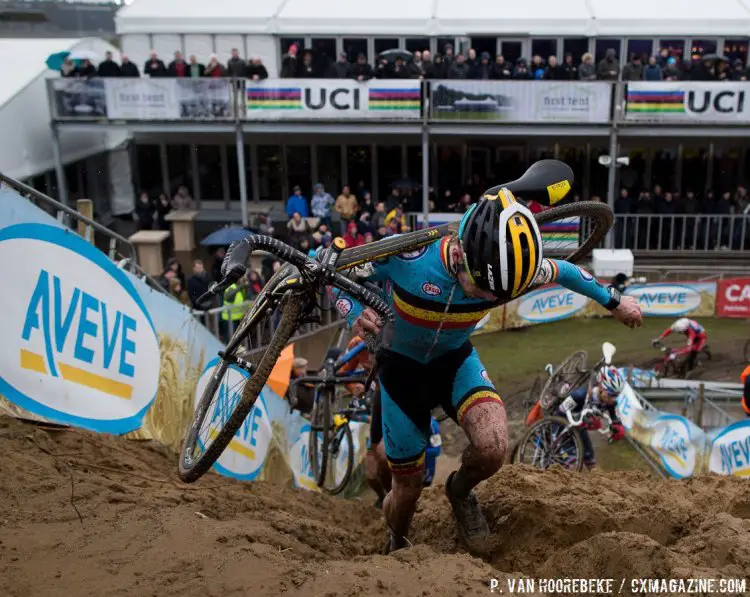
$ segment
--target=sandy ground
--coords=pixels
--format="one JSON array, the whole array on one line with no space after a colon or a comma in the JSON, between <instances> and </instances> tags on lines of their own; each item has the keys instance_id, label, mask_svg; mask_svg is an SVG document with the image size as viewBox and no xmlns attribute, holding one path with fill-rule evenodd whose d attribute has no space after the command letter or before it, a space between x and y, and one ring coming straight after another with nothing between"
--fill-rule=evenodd
<instances>
[{"instance_id":1,"label":"sandy ground","mask_svg":"<svg viewBox=\"0 0 750 597\"><path fill-rule=\"evenodd\" d=\"M12 419L0 419L0 505L0 570L3 596L195 595L302 595L316 597L387 595L456 596L488 595L489 578L554 577L744 577L750 570L750 485L747 480L711 477L682 481L659 481L639 473L596 473L585 475L508 466L477 490L492 528L491 555L485 562L467 555L461 547L441 485L426 490L413 523L412 546L389 557L377 555L384 538L382 518L370 499L348 500L261 483L243 484L209 474L194 485L184 486L175 477L175 457L156 445L74 430L41 428Z\"/></svg>"}]
</instances>

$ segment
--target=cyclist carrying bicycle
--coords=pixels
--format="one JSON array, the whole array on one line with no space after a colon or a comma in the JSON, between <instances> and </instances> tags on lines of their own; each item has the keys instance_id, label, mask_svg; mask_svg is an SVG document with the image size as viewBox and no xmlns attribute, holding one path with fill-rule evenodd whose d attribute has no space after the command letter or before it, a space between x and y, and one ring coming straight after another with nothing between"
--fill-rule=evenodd
<instances>
[{"instance_id":1,"label":"cyclist carrying bicycle","mask_svg":"<svg viewBox=\"0 0 750 597\"><path fill-rule=\"evenodd\" d=\"M697 361L697 356L705 346L708 338L706 330L698 323L691 319L682 317L676 320L671 326L664 330L660 336L652 341L652 345L656 346L660 345L662 340L668 336L673 332L684 334L687 338L687 344L685 348L679 350L675 353L677 357L688 355L687 362L688 370L694 369Z\"/></svg>"},{"instance_id":2,"label":"cyclist carrying bicycle","mask_svg":"<svg viewBox=\"0 0 750 597\"><path fill-rule=\"evenodd\" d=\"M612 441L618 441L624 437L625 429L616 414L616 402L625 385L623 377L614 366L603 366L597 374L597 383L590 387L580 387L571 392L569 396L575 401L575 405L571 410L571 414L580 415L588 399L589 404L607 413L611 419L610 430L610 437ZM584 450L583 456L585 466L592 469L596 464L594 450L588 430L600 430L602 425L600 417L590 417L580 429ZM564 417L566 413L559 407L557 414Z\"/></svg>"},{"instance_id":3,"label":"cyclist carrying bicycle","mask_svg":"<svg viewBox=\"0 0 750 597\"><path fill-rule=\"evenodd\" d=\"M489 527L472 488L501 468L508 441L505 407L469 339L476 326L490 309L516 298L536 286L556 282L605 306L615 317L629 327L640 325L643 317L637 301L599 283L591 274L567 262L542 257L542 237L532 213L505 187L473 204L463 217L457 233L418 250L359 268L356 274L359 278L385 281L385 297L396 315L394 327L383 331L381 351L378 356L385 452L392 475L392 487L383 504L388 531L385 553L406 546L406 537L422 488L426 447L430 433L430 412L439 405L465 430L471 445L464 451L460 468L449 476L445 488L462 537L472 553L485 553ZM380 333L381 322L376 312L339 293L335 303L359 335Z\"/></svg>"}]
</instances>

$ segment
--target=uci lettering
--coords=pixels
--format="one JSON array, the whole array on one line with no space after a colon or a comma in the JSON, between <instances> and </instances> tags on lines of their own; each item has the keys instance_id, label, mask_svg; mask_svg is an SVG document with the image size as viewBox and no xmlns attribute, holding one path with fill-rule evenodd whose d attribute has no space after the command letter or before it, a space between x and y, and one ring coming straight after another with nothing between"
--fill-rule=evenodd
<instances>
[{"instance_id":1,"label":"uci lettering","mask_svg":"<svg viewBox=\"0 0 750 597\"><path fill-rule=\"evenodd\" d=\"M315 90L309 88L304 88L304 103L306 108L312 110L322 110L328 105L334 109L344 111L361 109L360 90L356 89L337 88L329 91L324 88L318 89L317 99L312 97Z\"/></svg>"},{"instance_id":2,"label":"uci lettering","mask_svg":"<svg viewBox=\"0 0 750 597\"><path fill-rule=\"evenodd\" d=\"M687 446L685 440L680 434L669 428L666 428L659 442L659 447L665 451L674 453L684 461L687 461Z\"/></svg>"},{"instance_id":3,"label":"uci lettering","mask_svg":"<svg viewBox=\"0 0 750 597\"><path fill-rule=\"evenodd\" d=\"M136 332L136 320L117 310L108 309L105 302L77 288L73 288L72 294L66 304L61 279L53 275L51 287L49 272L41 270L27 309L22 334L23 341L29 341L35 329L42 332L50 374L58 378L55 355L63 354L68 337L75 337L73 348L73 358L91 365L100 347L103 368L109 370L113 364L116 350L119 343L119 358L117 362L117 369L120 375L133 378L135 373L135 366L128 359L136 355L136 345L131 336ZM90 337L95 343L93 349L91 340L87 341Z\"/></svg>"},{"instance_id":4,"label":"uci lettering","mask_svg":"<svg viewBox=\"0 0 750 597\"><path fill-rule=\"evenodd\" d=\"M721 461L721 470L727 474L731 474L735 471L743 470L750 467L750 436L746 436L743 440L735 441L725 445L720 445Z\"/></svg>"},{"instance_id":5,"label":"uci lettering","mask_svg":"<svg viewBox=\"0 0 750 597\"><path fill-rule=\"evenodd\" d=\"M745 92L741 91L737 92L733 91L721 91L712 96L712 91L704 91L702 99L697 97L700 92L689 91L687 105L689 111L699 114L704 113L710 110L720 113L729 113L733 112L740 113L744 112L744 106Z\"/></svg>"},{"instance_id":6,"label":"uci lettering","mask_svg":"<svg viewBox=\"0 0 750 597\"><path fill-rule=\"evenodd\" d=\"M562 294L554 295L547 298L536 299L532 308L532 312L542 313L547 310L554 310L566 307L574 307L574 294L569 292Z\"/></svg>"}]
</instances>

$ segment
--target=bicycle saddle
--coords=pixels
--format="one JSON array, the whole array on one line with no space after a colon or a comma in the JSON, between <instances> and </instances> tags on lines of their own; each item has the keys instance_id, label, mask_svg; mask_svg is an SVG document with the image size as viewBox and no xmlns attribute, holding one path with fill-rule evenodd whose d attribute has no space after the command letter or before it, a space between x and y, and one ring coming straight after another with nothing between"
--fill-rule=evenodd
<instances>
[{"instance_id":1,"label":"bicycle saddle","mask_svg":"<svg viewBox=\"0 0 750 597\"><path fill-rule=\"evenodd\" d=\"M554 205L563 199L572 188L574 180L574 174L570 166L559 160L548 159L538 161L531 165L521 177L513 181L495 186L485 191L484 195L496 195L502 188L506 188L525 201L533 200L544 205Z\"/></svg>"}]
</instances>

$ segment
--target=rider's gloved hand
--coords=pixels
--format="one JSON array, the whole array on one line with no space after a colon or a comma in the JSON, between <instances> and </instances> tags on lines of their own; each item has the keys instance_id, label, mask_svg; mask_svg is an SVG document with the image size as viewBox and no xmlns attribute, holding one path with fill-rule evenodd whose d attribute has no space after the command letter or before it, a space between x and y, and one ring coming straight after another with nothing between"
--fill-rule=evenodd
<instances>
[{"instance_id":1,"label":"rider's gloved hand","mask_svg":"<svg viewBox=\"0 0 750 597\"><path fill-rule=\"evenodd\" d=\"M612 423L610 427L611 435L611 441L619 441L625 437L625 430L624 426L620 423Z\"/></svg>"},{"instance_id":2,"label":"rider's gloved hand","mask_svg":"<svg viewBox=\"0 0 750 597\"><path fill-rule=\"evenodd\" d=\"M658 338L654 338L656 339L652 339L651 344L652 342L652 346L656 347L657 346L660 344L660 339Z\"/></svg>"},{"instance_id":3,"label":"rider's gloved hand","mask_svg":"<svg viewBox=\"0 0 750 597\"><path fill-rule=\"evenodd\" d=\"M601 419L596 416L589 417L585 424L586 428L593 431L601 429Z\"/></svg>"}]
</instances>

